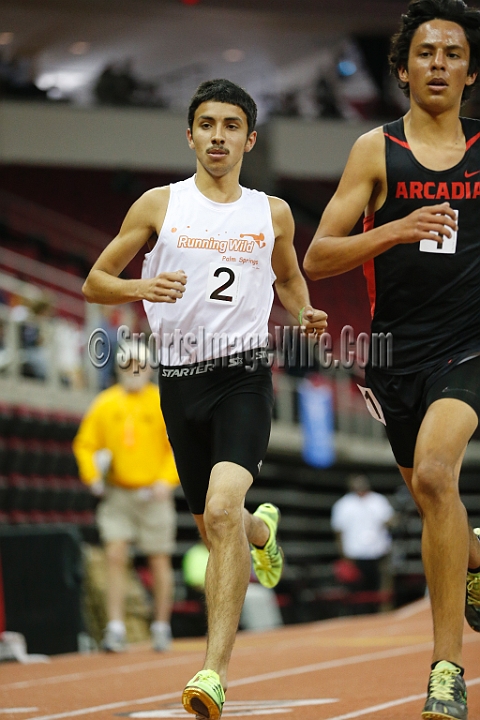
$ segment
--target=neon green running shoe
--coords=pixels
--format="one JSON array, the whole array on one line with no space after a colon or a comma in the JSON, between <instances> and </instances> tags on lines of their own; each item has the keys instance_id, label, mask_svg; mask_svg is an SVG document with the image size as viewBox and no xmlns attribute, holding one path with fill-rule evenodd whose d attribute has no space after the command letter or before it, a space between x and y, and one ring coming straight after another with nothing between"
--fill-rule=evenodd
<instances>
[{"instance_id":1,"label":"neon green running shoe","mask_svg":"<svg viewBox=\"0 0 480 720\"><path fill-rule=\"evenodd\" d=\"M267 588L272 588L276 586L281 578L284 562L283 550L277 545L276 538L277 530L280 517L280 510L275 506L268 503L264 503L259 506L253 515L262 519L268 527L270 532L269 538L266 544L262 549L251 545L251 553L253 561L254 571L260 583Z\"/></svg>"},{"instance_id":2,"label":"neon green running shoe","mask_svg":"<svg viewBox=\"0 0 480 720\"><path fill-rule=\"evenodd\" d=\"M430 675L427 700L422 713L423 720L467 720L468 715L467 706L467 694L466 687L460 668L447 661L439 661Z\"/></svg>"},{"instance_id":3,"label":"neon green running shoe","mask_svg":"<svg viewBox=\"0 0 480 720\"><path fill-rule=\"evenodd\" d=\"M467 572L467 584L465 612L465 616L470 627L477 632L480 632L480 572L477 573ZM474 531L480 541L480 528L475 528Z\"/></svg>"},{"instance_id":4,"label":"neon green running shoe","mask_svg":"<svg viewBox=\"0 0 480 720\"><path fill-rule=\"evenodd\" d=\"M225 694L218 674L212 670L200 670L187 684L182 695L182 702L186 711L207 720L218 720L221 716L225 699Z\"/></svg>"}]
</instances>

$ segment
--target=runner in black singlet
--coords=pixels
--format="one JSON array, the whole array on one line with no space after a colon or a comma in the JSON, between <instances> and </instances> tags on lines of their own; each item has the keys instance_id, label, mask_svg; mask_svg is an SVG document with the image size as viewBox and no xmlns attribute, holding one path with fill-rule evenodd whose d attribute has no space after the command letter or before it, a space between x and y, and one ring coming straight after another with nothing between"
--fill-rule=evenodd
<instances>
[{"instance_id":1,"label":"runner in black singlet","mask_svg":"<svg viewBox=\"0 0 480 720\"><path fill-rule=\"evenodd\" d=\"M393 373L405 373L427 368L442 360L462 357L480 350L480 120L461 119L461 126L465 139L465 152L457 164L446 170L429 169L418 161L405 136L404 117L384 126L387 196L383 206L365 220L365 228L376 227L403 218L414 210L447 201L457 214L458 232L455 248L451 247L449 241L414 244L399 244L365 263L364 269L368 284L373 313L372 332L393 334Z\"/></svg>"},{"instance_id":2,"label":"runner in black singlet","mask_svg":"<svg viewBox=\"0 0 480 720\"><path fill-rule=\"evenodd\" d=\"M480 122L459 117L461 103L475 85L480 65L480 11L468 8L462 0L412 0L397 35L392 40L390 64L411 105L404 118L364 134L355 144L336 193L326 209L303 264L311 280L336 275L363 264L372 308L372 338L364 394L371 413L384 422L396 461L420 511L423 520L422 555L432 606L434 629L434 650L427 699L421 716L427 720L467 720L466 692L462 662L463 613L474 630L480 631L480 543L468 525L466 511L460 499L458 481L463 455L480 418ZM365 210L364 234L348 236ZM380 339L391 333L392 352L382 355Z\"/></svg>"}]
</instances>

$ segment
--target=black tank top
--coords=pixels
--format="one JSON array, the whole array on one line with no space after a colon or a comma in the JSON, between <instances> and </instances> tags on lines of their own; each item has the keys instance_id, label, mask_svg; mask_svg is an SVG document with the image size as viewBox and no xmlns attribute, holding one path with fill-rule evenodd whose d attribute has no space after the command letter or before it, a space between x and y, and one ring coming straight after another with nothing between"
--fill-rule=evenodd
<instances>
[{"instance_id":1,"label":"black tank top","mask_svg":"<svg viewBox=\"0 0 480 720\"><path fill-rule=\"evenodd\" d=\"M457 165L445 171L428 170L417 161L411 151L405 136L403 118L384 126L388 193L384 205L373 215L364 219L365 231L402 218L418 208L447 201L458 213L458 235L454 252L449 254L439 245L430 241L429 248L436 252L425 252L425 243L403 244L396 246L364 264L372 312L372 334L393 333L393 361L389 371L398 374L410 373L445 360L457 361L480 350L480 120L461 119L466 141L466 153Z\"/></svg>"}]
</instances>

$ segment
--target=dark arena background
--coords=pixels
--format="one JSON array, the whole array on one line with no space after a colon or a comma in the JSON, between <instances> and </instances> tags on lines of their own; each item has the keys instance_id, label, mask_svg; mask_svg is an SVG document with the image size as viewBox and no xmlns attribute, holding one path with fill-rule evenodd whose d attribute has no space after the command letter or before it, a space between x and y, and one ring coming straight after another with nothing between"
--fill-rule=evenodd
<instances>
[{"instance_id":1,"label":"dark arena background","mask_svg":"<svg viewBox=\"0 0 480 720\"><path fill-rule=\"evenodd\" d=\"M245 87L259 105L258 140L253 152L245 156L241 183L287 200L295 217L295 248L301 263L358 135L400 116L408 107L387 66L389 39L408 3L395 0L0 0L0 717L10 720L49 720L79 717L186 718L179 699L186 680L200 667L205 647L205 619L202 599L189 593L182 570L182 558L199 537L180 488L174 492L179 524L174 562L173 648L165 654L154 653L148 640L152 613L152 578L142 553L133 547L126 605L128 648L123 654L101 652L100 643L106 616L104 558L95 519L97 500L80 480L71 445L81 418L97 393L114 382L113 358L100 370L91 363L89 337L101 327L114 344L119 326L150 334L142 303L105 307L85 303L80 289L95 259L117 232L130 205L148 189L192 176L196 160L186 141L186 108L197 86L204 80L223 76ZM418 717L424 700L432 646L431 616L421 558L421 520L397 469L383 427L368 412L356 383L362 384L371 313L363 273L358 268L344 275L308 284L313 305L328 312L332 354L303 361L298 348L276 348L274 421L267 458L245 501L249 511L268 499L283 513L278 537L286 555L285 572L273 595L275 623L253 598L245 608L233 655L224 717L275 716L297 720L347 720L363 717L396 720ZM384 495L394 508L393 541L379 591L358 592L346 577L330 522L332 505L345 493L348 476L367 474L373 490ZM460 480L461 494L473 527L480 526L480 434L478 429L468 448ZM480 718L480 636L465 626L464 651L471 720ZM306 388L323 391L329 417L321 427L307 428L301 401ZM297 324L275 298L270 332ZM135 278L141 272L143 251L125 269L122 277ZM461 113L480 118L480 100L474 94ZM325 455L312 462L309 443L326 442Z\"/></svg>"}]
</instances>

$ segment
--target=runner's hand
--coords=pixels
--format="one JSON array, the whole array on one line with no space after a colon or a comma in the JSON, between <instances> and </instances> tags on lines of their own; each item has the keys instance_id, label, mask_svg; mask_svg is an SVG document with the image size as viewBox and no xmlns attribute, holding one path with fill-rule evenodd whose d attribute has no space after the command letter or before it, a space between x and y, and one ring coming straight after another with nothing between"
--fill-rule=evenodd
<instances>
[{"instance_id":1,"label":"runner's hand","mask_svg":"<svg viewBox=\"0 0 480 720\"><path fill-rule=\"evenodd\" d=\"M302 326L305 330L306 334L319 336L325 332L328 326L327 319L328 318L327 314L323 311L316 309L309 305L307 305L303 313L302 320Z\"/></svg>"},{"instance_id":2,"label":"runner's hand","mask_svg":"<svg viewBox=\"0 0 480 720\"><path fill-rule=\"evenodd\" d=\"M447 202L437 205L425 206L414 211L400 220L391 222L393 234L397 237L397 243L402 244L415 243L425 239L437 242L443 242L443 236L451 237L458 228L456 217L454 211Z\"/></svg>"},{"instance_id":3,"label":"runner's hand","mask_svg":"<svg viewBox=\"0 0 480 720\"><path fill-rule=\"evenodd\" d=\"M139 281L143 284L142 291L142 298L151 302L159 302L174 303L183 297L187 280L187 276L183 270L179 270L175 272L164 272L151 279Z\"/></svg>"}]
</instances>

